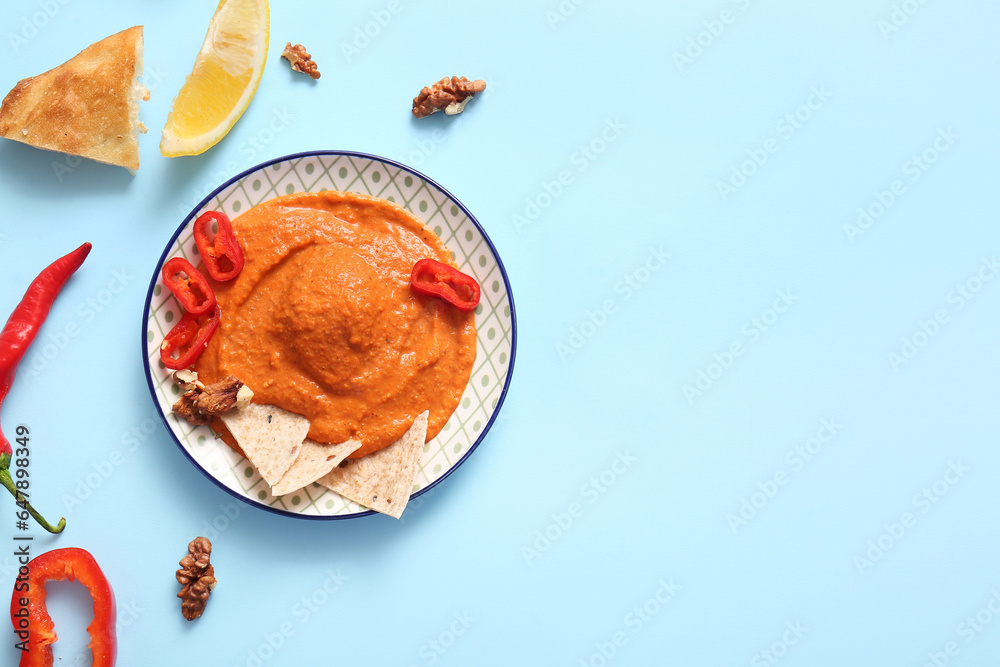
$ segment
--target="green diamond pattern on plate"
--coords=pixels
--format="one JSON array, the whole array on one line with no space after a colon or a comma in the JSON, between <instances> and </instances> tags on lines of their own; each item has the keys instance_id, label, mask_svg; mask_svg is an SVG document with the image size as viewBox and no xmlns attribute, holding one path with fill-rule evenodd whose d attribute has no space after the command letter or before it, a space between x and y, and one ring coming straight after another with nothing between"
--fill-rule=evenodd
<instances>
[{"instance_id":1,"label":"green diamond pattern on plate","mask_svg":"<svg viewBox=\"0 0 1000 667\"><path fill-rule=\"evenodd\" d=\"M404 171L400 178L396 178L395 181L397 186L403 194L404 198L408 201L412 199L424 184L423 180L415 177Z\"/></svg>"},{"instance_id":2,"label":"green diamond pattern on plate","mask_svg":"<svg viewBox=\"0 0 1000 667\"><path fill-rule=\"evenodd\" d=\"M509 372L513 325L509 300L497 259L485 239L457 202L422 178L393 164L357 155L317 154L288 159L253 171L215 196L192 219L206 210L221 210L233 218L264 201L292 192L351 191L393 199L434 229L455 256L461 270L474 276L482 286L482 303L476 314L478 334L476 362L460 404L442 432L425 447L413 490L424 489L449 471L469 450L482 433L493 414ZM169 291L163 289L150 294L149 317L144 329L151 334L143 337L158 406L162 410L175 437L198 464L236 494L285 513L316 516L347 516L368 511L315 483L278 499L272 496L267 484L245 459L216 438L207 426L195 427L169 413L173 402L171 373L159 364L158 347L167 331L180 316L180 310ZM200 262L189 223L166 253L168 258L180 254L197 266Z\"/></svg>"},{"instance_id":3,"label":"green diamond pattern on plate","mask_svg":"<svg viewBox=\"0 0 1000 667\"><path fill-rule=\"evenodd\" d=\"M296 171L289 171L278 183L276 189L277 192L282 195L287 195L305 191L301 181Z\"/></svg>"},{"instance_id":4,"label":"green diamond pattern on plate","mask_svg":"<svg viewBox=\"0 0 1000 667\"><path fill-rule=\"evenodd\" d=\"M390 178L386 169L382 163L374 162L370 162L361 174L362 179L366 186L369 193L375 196L382 196L382 192L390 182Z\"/></svg>"},{"instance_id":5,"label":"green diamond pattern on plate","mask_svg":"<svg viewBox=\"0 0 1000 667\"><path fill-rule=\"evenodd\" d=\"M347 156L342 156L335 159L334 163L328 166L327 173L330 174L335 184L335 189L339 191L350 191L352 182L353 183L358 179L358 172Z\"/></svg>"},{"instance_id":6,"label":"green diamond pattern on plate","mask_svg":"<svg viewBox=\"0 0 1000 667\"><path fill-rule=\"evenodd\" d=\"M266 172L272 183L277 183L281 181L287 173L293 170L296 160L286 160L271 165L266 168Z\"/></svg>"},{"instance_id":7,"label":"green diamond pattern on plate","mask_svg":"<svg viewBox=\"0 0 1000 667\"><path fill-rule=\"evenodd\" d=\"M400 205L405 205L405 199L402 193L396 185L391 181L384 190L380 193L380 197L388 200Z\"/></svg>"},{"instance_id":8,"label":"green diamond pattern on plate","mask_svg":"<svg viewBox=\"0 0 1000 667\"><path fill-rule=\"evenodd\" d=\"M317 157L309 157L301 160L297 166L296 171L304 188L308 191L317 191L315 184L323 174L323 169Z\"/></svg>"}]
</instances>

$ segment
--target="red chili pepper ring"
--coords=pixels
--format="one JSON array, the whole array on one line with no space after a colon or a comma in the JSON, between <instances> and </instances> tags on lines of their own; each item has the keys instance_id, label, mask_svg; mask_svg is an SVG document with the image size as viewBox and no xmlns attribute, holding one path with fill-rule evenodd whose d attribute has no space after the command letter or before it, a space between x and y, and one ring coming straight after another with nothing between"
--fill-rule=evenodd
<instances>
[{"instance_id":1,"label":"red chili pepper ring","mask_svg":"<svg viewBox=\"0 0 1000 667\"><path fill-rule=\"evenodd\" d=\"M233 230L229 219L223 212L208 211L195 220L193 231L195 241L207 271L214 280L222 282L235 278L241 271L244 265L244 258L242 250ZM213 222L217 228L212 236Z\"/></svg>"},{"instance_id":2,"label":"red chili pepper ring","mask_svg":"<svg viewBox=\"0 0 1000 667\"><path fill-rule=\"evenodd\" d=\"M214 291L206 278L192 264L182 257L177 256L170 259L164 264L161 274L164 284L178 300L183 309L188 312L197 315L209 312L216 303Z\"/></svg>"},{"instance_id":3,"label":"red chili pepper ring","mask_svg":"<svg viewBox=\"0 0 1000 667\"><path fill-rule=\"evenodd\" d=\"M481 293L479 284L470 276L461 272L453 267L433 259L422 259L415 264L411 273L411 285L414 291L424 295L439 297L458 309L464 311L473 311L480 301Z\"/></svg>"},{"instance_id":4,"label":"red chili pepper ring","mask_svg":"<svg viewBox=\"0 0 1000 667\"><path fill-rule=\"evenodd\" d=\"M221 319L221 309L216 303L213 312L209 314L196 315L191 313L185 313L179 322L167 333L160 347L160 357L165 367L174 370L178 370L190 367L204 350L217 329ZM179 356L174 358L175 351Z\"/></svg>"}]
</instances>

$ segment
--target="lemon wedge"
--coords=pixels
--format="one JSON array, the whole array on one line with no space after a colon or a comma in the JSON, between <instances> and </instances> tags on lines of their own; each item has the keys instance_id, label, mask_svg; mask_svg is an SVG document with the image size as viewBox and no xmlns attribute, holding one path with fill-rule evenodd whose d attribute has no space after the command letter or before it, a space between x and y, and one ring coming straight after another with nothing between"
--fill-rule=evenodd
<instances>
[{"instance_id":1,"label":"lemon wedge","mask_svg":"<svg viewBox=\"0 0 1000 667\"><path fill-rule=\"evenodd\" d=\"M232 128L248 106L257 89L265 66L269 36L269 10L267 0L221 0L211 21L206 36L191 72L174 101L161 137L160 152L167 157L201 154L219 142Z\"/></svg>"}]
</instances>

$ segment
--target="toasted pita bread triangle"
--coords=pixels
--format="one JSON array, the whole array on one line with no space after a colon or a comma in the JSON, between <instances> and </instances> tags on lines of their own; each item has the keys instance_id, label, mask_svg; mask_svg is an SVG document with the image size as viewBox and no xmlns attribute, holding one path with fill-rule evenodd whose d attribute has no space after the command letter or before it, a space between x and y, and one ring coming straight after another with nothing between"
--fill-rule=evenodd
<instances>
[{"instance_id":1,"label":"toasted pita bread triangle","mask_svg":"<svg viewBox=\"0 0 1000 667\"><path fill-rule=\"evenodd\" d=\"M320 443L306 438L295 460L281 478L277 484L272 486L272 495L279 496L293 492L315 482L335 468L348 456L362 445L360 441L350 440L334 445Z\"/></svg>"},{"instance_id":2,"label":"toasted pita bread triangle","mask_svg":"<svg viewBox=\"0 0 1000 667\"><path fill-rule=\"evenodd\" d=\"M307 418L275 406L252 404L224 413L221 418L247 457L254 465L268 484L273 488L280 480L296 459L309 430L309 422Z\"/></svg>"},{"instance_id":3,"label":"toasted pita bread triangle","mask_svg":"<svg viewBox=\"0 0 1000 667\"><path fill-rule=\"evenodd\" d=\"M426 436L429 412L424 410L415 420L413 425L399 440L383 449L358 459L350 460L345 466L336 468L317 482L345 497L371 509L398 519L401 515L409 499Z\"/></svg>"},{"instance_id":4,"label":"toasted pita bread triangle","mask_svg":"<svg viewBox=\"0 0 1000 667\"><path fill-rule=\"evenodd\" d=\"M67 62L42 74L22 80L6 95L0 108L0 136L40 148L57 151L135 170L139 169L139 149L137 134L147 130L138 119L139 99L149 100L149 92L138 80L143 71L143 41L142 26L137 26L108 37L88 47Z\"/></svg>"}]
</instances>

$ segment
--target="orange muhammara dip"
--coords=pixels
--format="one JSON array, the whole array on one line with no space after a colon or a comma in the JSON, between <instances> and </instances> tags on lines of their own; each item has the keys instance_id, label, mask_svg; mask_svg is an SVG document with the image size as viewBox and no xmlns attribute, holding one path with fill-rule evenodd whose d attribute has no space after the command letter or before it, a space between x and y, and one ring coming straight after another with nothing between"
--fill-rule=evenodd
<instances>
[{"instance_id":1,"label":"orange muhammara dip","mask_svg":"<svg viewBox=\"0 0 1000 667\"><path fill-rule=\"evenodd\" d=\"M233 220L233 228L243 248L246 266L234 281L213 284L222 313L221 325L195 367L206 384L233 374L254 390L253 402L278 406L310 419L309 438L322 443L339 443L352 438L363 443L354 458L382 449L400 438L424 409L430 411L427 439L435 437L453 412L469 380L476 353L475 313L459 311L441 300L416 294L410 287L410 270L418 260L429 257L454 266L451 254L436 235L411 214L391 202L356 193L326 192L284 196L261 204Z\"/></svg>"}]
</instances>

